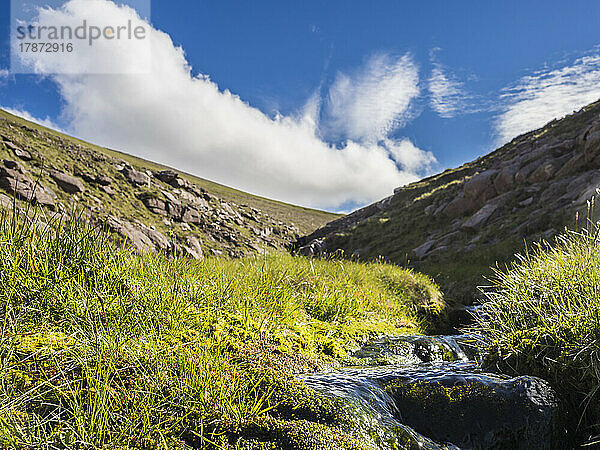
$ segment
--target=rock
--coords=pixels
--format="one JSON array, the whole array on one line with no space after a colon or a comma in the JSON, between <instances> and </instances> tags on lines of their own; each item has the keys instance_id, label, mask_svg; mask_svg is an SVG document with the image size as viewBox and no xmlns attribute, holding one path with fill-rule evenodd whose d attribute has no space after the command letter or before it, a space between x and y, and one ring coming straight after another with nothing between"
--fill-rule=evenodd
<instances>
[{"instance_id":1,"label":"rock","mask_svg":"<svg viewBox=\"0 0 600 450\"><path fill-rule=\"evenodd\" d=\"M528 183L533 184L542 182L547 181L551 179L558 169L559 165L559 161L551 161L543 163L527 177Z\"/></svg>"},{"instance_id":2,"label":"rock","mask_svg":"<svg viewBox=\"0 0 600 450\"><path fill-rule=\"evenodd\" d=\"M424 209L424 213L429 216L434 215L434 214L436 210L437 209L435 205L432 205L434 204L428 206Z\"/></svg>"},{"instance_id":3,"label":"rock","mask_svg":"<svg viewBox=\"0 0 600 450\"><path fill-rule=\"evenodd\" d=\"M557 397L547 382L534 377L524 376L507 380L492 375L441 372L436 374L426 371L407 375L395 374L373 378L390 395L400 414L402 422L421 434L440 442L449 442L461 448L490 448L537 449L551 448L557 433L558 409Z\"/></svg>"},{"instance_id":4,"label":"rock","mask_svg":"<svg viewBox=\"0 0 600 450\"><path fill-rule=\"evenodd\" d=\"M464 194L466 198L480 203L484 203L497 195L493 180L497 174L497 170L487 170L474 176L465 183L464 190Z\"/></svg>"},{"instance_id":5,"label":"rock","mask_svg":"<svg viewBox=\"0 0 600 450\"><path fill-rule=\"evenodd\" d=\"M168 237L163 234L155 229L144 226L141 229L144 234L148 237L155 246L157 248L162 250L167 251L171 250L172 245Z\"/></svg>"},{"instance_id":6,"label":"rock","mask_svg":"<svg viewBox=\"0 0 600 450\"><path fill-rule=\"evenodd\" d=\"M136 170L129 166L130 167L124 167L123 171L122 171L125 176L130 183L136 186L149 186L150 182L150 177L146 173Z\"/></svg>"},{"instance_id":7,"label":"rock","mask_svg":"<svg viewBox=\"0 0 600 450\"><path fill-rule=\"evenodd\" d=\"M17 145L9 139L3 136L3 139L5 147L10 150L18 157L26 161L31 161L32 157L31 153Z\"/></svg>"},{"instance_id":8,"label":"rock","mask_svg":"<svg viewBox=\"0 0 600 450\"><path fill-rule=\"evenodd\" d=\"M0 207L7 208L12 208L13 204L13 200L9 197L3 194L0 194Z\"/></svg>"},{"instance_id":9,"label":"rock","mask_svg":"<svg viewBox=\"0 0 600 450\"><path fill-rule=\"evenodd\" d=\"M498 209L498 205L494 203L489 203L485 205L465 222L461 225L463 229L471 229L475 230L481 227L495 214Z\"/></svg>"},{"instance_id":10,"label":"rock","mask_svg":"<svg viewBox=\"0 0 600 450\"><path fill-rule=\"evenodd\" d=\"M463 216L474 209L472 201L463 196L459 196L452 200L442 211L443 214L451 218L455 218Z\"/></svg>"},{"instance_id":11,"label":"rock","mask_svg":"<svg viewBox=\"0 0 600 450\"><path fill-rule=\"evenodd\" d=\"M584 153L578 153L573 156L560 168L558 170L555 175L558 178L560 178L577 172L586 167L587 164Z\"/></svg>"},{"instance_id":12,"label":"rock","mask_svg":"<svg viewBox=\"0 0 600 450\"><path fill-rule=\"evenodd\" d=\"M56 171L51 171L50 174L51 177L57 184L62 190L70 194L74 194L82 192L85 190L83 183L78 179L72 176L62 172Z\"/></svg>"},{"instance_id":13,"label":"rock","mask_svg":"<svg viewBox=\"0 0 600 450\"><path fill-rule=\"evenodd\" d=\"M185 223L200 225L204 222L203 218L201 214L197 209L190 207L186 207L184 210L180 220Z\"/></svg>"},{"instance_id":14,"label":"rock","mask_svg":"<svg viewBox=\"0 0 600 450\"><path fill-rule=\"evenodd\" d=\"M166 216L167 214L167 209L166 202L158 198L154 195L150 193L143 193L138 197L146 207L147 209L155 214Z\"/></svg>"},{"instance_id":15,"label":"rock","mask_svg":"<svg viewBox=\"0 0 600 450\"><path fill-rule=\"evenodd\" d=\"M176 188L186 187L187 182L181 178L177 172L170 170L163 170L155 174L156 178Z\"/></svg>"},{"instance_id":16,"label":"rock","mask_svg":"<svg viewBox=\"0 0 600 450\"><path fill-rule=\"evenodd\" d=\"M51 191L43 186L39 183L35 182L21 171L22 170L19 165L8 164L5 160L5 165L17 168L13 169L6 167L0 169L0 188L28 202L34 202L54 210L56 204L54 199L56 195Z\"/></svg>"},{"instance_id":17,"label":"rock","mask_svg":"<svg viewBox=\"0 0 600 450\"><path fill-rule=\"evenodd\" d=\"M197 238L190 236L186 236L186 244L181 247L187 254L193 258L198 260L203 259L203 253L201 245Z\"/></svg>"},{"instance_id":18,"label":"rock","mask_svg":"<svg viewBox=\"0 0 600 450\"><path fill-rule=\"evenodd\" d=\"M435 241L433 240L429 240L423 244L412 250L416 257L420 259L422 259L432 248L435 243Z\"/></svg>"},{"instance_id":19,"label":"rock","mask_svg":"<svg viewBox=\"0 0 600 450\"><path fill-rule=\"evenodd\" d=\"M519 206L524 207L530 206L534 202L534 198L532 197L527 198L527 199L520 202L519 201Z\"/></svg>"},{"instance_id":20,"label":"rock","mask_svg":"<svg viewBox=\"0 0 600 450\"><path fill-rule=\"evenodd\" d=\"M97 175L94 179L94 181L95 183L100 185L101 186L108 186L112 184L113 180L109 177L105 175Z\"/></svg>"},{"instance_id":21,"label":"rock","mask_svg":"<svg viewBox=\"0 0 600 450\"><path fill-rule=\"evenodd\" d=\"M113 216L109 216L106 221L107 227L121 236L134 248L142 252L148 252L155 251L156 249L150 238L142 231L134 226L134 225L124 220L119 219Z\"/></svg>"},{"instance_id":22,"label":"rock","mask_svg":"<svg viewBox=\"0 0 600 450\"><path fill-rule=\"evenodd\" d=\"M26 173L25 172L23 168L18 162L10 160L4 159L3 162L4 166L8 169L14 170L22 174Z\"/></svg>"},{"instance_id":23,"label":"rock","mask_svg":"<svg viewBox=\"0 0 600 450\"><path fill-rule=\"evenodd\" d=\"M116 194L116 192L109 186L100 185L99 188L101 190L107 194L112 196Z\"/></svg>"},{"instance_id":24,"label":"rock","mask_svg":"<svg viewBox=\"0 0 600 450\"><path fill-rule=\"evenodd\" d=\"M505 168L500 171L493 181L496 192L500 194L508 191L514 188L515 184L515 176L517 172L517 167L513 165Z\"/></svg>"},{"instance_id":25,"label":"rock","mask_svg":"<svg viewBox=\"0 0 600 450\"><path fill-rule=\"evenodd\" d=\"M519 169L515 176L515 182L519 184L525 184L528 178L544 161L538 160L534 160Z\"/></svg>"},{"instance_id":26,"label":"rock","mask_svg":"<svg viewBox=\"0 0 600 450\"><path fill-rule=\"evenodd\" d=\"M324 239L314 239L309 243L301 247L297 250L297 253L303 256L309 257L322 255L326 250L326 245Z\"/></svg>"}]
</instances>

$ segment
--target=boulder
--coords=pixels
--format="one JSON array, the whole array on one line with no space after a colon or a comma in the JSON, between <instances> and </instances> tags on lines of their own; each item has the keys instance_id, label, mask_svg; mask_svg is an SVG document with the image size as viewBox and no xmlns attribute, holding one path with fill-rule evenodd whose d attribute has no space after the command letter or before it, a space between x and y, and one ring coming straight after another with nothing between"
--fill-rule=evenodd
<instances>
[{"instance_id":1,"label":"boulder","mask_svg":"<svg viewBox=\"0 0 600 450\"><path fill-rule=\"evenodd\" d=\"M203 259L203 253L201 245L197 238L192 236L187 236L185 245L182 246L182 250L189 256L193 258L198 260Z\"/></svg>"},{"instance_id":2,"label":"boulder","mask_svg":"<svg viewBox=\"0 0 600 450\"><path fill-rule=\"evenodd\" d=\"M94 179L94 181L95 183L100 185L101 186L108 186L112 184L113 180L109 177L105 175L97 175Z\"/></svg>"},{"instance_id":3,"label":"boulder","mask_svg":"<svg viewBox=\"0 0 600 450\"><path fill-rule=\"evenodd\" d=\"M139 195L139 198L149 211L154 212L152 213L167 216L167 211L166 202L158 198L154 195L149 193L146 193Z\"/></svg>"},{"instance_id":4,"label":"boulder","mask_svg":"<svg viewBox=\"0 0 600 450\"><path fill-rule=\"evenodd\" d=\"M297 253L303 256L309 257L322 255L326 250L326 242L322 239L315 239L303 246L298 249Z\"/></svg>"},{"instance_id":5,"label":"boulder","mask_svg":"<svg viewBox=\"0 0 600 450\"><path fill-rule=\"evenodd\" d=\"M28 202L34 202L47 207L53 210L56 206L54 193L37 182L35 182L22 172L22 169L11 161L5 161L5 167L0 168L0 188Z\"/></svg>"},{"instance_id":6,"label":"boulder","mask_svg":"<svg viewBox=\"0 0 600 450\"><path fill-rule=\"evenodd\" d=\"M519 169L515 176L515 182L519 184L526 184L528 177L544 162L540 160L535 160L530 162Z\"/></svg>"},{"instance_id":7,"label":"boulder","mask_svg":"<svg viewBox=\"0 0 600 450\"><path fill-rule=\"evenodd\" d=\"M556 438L558 427L558 399L548 383L538 378L525 376L509 379L500 378L493 375L444 372L432 374L433 369L422 373L382 375L374 379L393 400L403 424L408 425L419 433L439 442L449 442L461 448L491 448L534 449L552 448Z\"/></svg>"},{"instance_id":8,"label":"boulder","mask_svg":"<svg viewBox=\"0 0 600 450\"><path fill-rule=\"evenodd\" d=\"M109 216L106 221L106 224L109 229L123 237L132 247L142 252L151 252L157 250L149 237L142 231L127 221L117 218L113 216Z\"/></svg>"},{"instance_id":9,"label":"boulder","mask_svg":"<svg viewBox=\"0 0 600 450\"><path fill-rule=\"evenodd\" d=\"M443 214L451 218L455 218L464 216L468 212L473 210L473 202L462 195L457 197L447 204L442 211L442 215Z\"/></svg>"},{"instance_id":10,"label":"boulder","mask_svg":"<svg viewBox=\"0 0 600 450\"><path fill-rule=\"evenodd\" d=\"M573 174L580 171L586 167L587 165L585 154L581 153L577 153L571 157L563 166L559 168L555 175L558 178Z\"/></svg>"},{"instance_id":11,"label":"boulder","mask_svg":"<svg viewBox=\"0 0 600 450\"><path fill-rule=\"evenodd\" d=\"M476 230L480 228L487 223L490 218L495 214L498 209L498 205L494 203L489 203L485 205L465 222L461 225L463 229L471 229Z\"/></svg>"},{"instance_id":12,"label":"boulder","mask_svg":"<svg viewBox=\"0 0 600 450\"><path fill-rule=\"evenodd\" d=\"M198 225L204 222L203 218L200 212L196 209L188 206L184 210L181 216L180 220L185 223L195 224Z\"/></svg>"},{"instance_id":13,"label":"boulder","mask_svg":"<svg viewBox=\"0 0 600 450\"><path fill-rule=\"evenodd\" d=\"M148 227L144 226L140 230L150 239L157 249L167 251L171 250L172 245L168 237L153 228Z\"/></svg>"},{"instance_id":14,"label":"boulder","mask_svg":"<svg viewBox=\"0 0 600 450\"><path fill-rule=\"evenodd\" d=\"M517 166L513 165L502 169L494 179L494 187L497 193L503 193L508 191L514 188L515 184L515 176L518 170Z\"/></svg>"},{"instance_id":15,"label":"boulder","mask_svg":"<svg viewBox=\"0 0 600 450\"><path fill-rule=\"evenodd\" d=\"M13 152L17 157L26 161L31 161L32 157L31 153L26 150L23 149L7 138L3 137L5 147Z\"/></svg>"},{"instance_id":16,"label":"boulder","mask_svg":"<svg viewBox=\"0 0 600 450\"><path fill-rule=\"evenodd\" d=\"M187 182L181 178L177 172L170 170L159 171L155 176L160 180L176 188L186 187Z\"/></svg>"},{"instance_id":17,"label":"boulder","mask_svg":"<svg viewBox=\"0 0 600 450\"><path fill-rule=\"evenodd\" d=\"M474 176L465 183L464 190L465 198L482 203L484 203L497 195L497 193L493 183L494 177L498 174L498 170L487 170Z\"/></svg>"},{"instance_id":18,"label":"boulder","mask_svg":"<svg viewBox=\"0 0 600 450\"><path fill-rule=\"evenodd\" d=\"M122 172L128 181L135 186L149 186L150 182L150 177L146 173L136 170L129 166L125 166Z\"/></svg>"},{"instance_id":19,"label":"boulder","mask_svg":"<svg viewBox=\"0 0 600 450\"><path fill-rule=\"evenodd\" d=\"M50 174L51 177L62 190L70 194L74 194L82 192L86 189L83 184L79 179L65 173L57 171L51 171Z\"/></svg>"},{"instance_id":20,"label":"boulder","mask_svg":"<svg viewBox=\"0 0 600 450\"><path fill-rule=\"evenodd\" d=\"M420 259L422 259L433 247L436 241L432 240L428 240L428 241L412 250L416 257Z\"/></svg>"}]
</instances>

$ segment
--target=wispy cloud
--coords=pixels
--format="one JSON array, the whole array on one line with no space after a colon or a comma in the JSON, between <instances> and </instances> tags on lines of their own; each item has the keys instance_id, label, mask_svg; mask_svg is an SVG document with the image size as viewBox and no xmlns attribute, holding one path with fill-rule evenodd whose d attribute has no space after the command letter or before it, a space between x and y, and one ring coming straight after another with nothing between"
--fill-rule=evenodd
<instances>
[{"instance_id":1,"label":"wispy cloud","mask_svg":"<svg viewBox=\"0 0 600 450\"><path fill-rule=\"evenodd\" d=\"M0 80L8 78L10 73L9 72L7 69L0 69Z\"/></svg>"},{"instance_id":2,"label":"wispy cloud","mask_svg":"<svg viewBox=\"0 0 600 450\"><path fill-rule=\"evenodd\" d=\"M355 74L338 76L325 100L315 96L305 109L294 115L270 117L227 90L223 90L206 75L193 75L183 50L174 45L169 34L150 28L149 36L152 46L152 72L147 75L116 75L109 77L89 75L54 76L65 105L63 115L69 122L69 129L80 137L186 170L207 178L251 192L299 204L336 210L350 204L363 205L390 194L394 188L420 178L418 168L425 167L434 159L432 154L388 137L410 114L410 103L419 93L417 69L410 56L395 58L380 55ZM57 20L79 23L92 15L100 22L113 23L139 20L130 9L121 7L110 1L70 0L64 9L57 11L47 8L40 12L40 25L56 24ZM100 58L71 60L82 71L110 62L127 68L142 57L134 52L108 52L100 48ZM329 115L328 119L340 125L346 139L342 144L324 140L320 128L324 124L318 114L324 101ZM64 73L60 58L32 62L52 73Z\"/></svg>"},{"instance_id":3,"label":"wispy cloud","mask_svg":"<svg viewBox=\"0 0 600 450\"><path fill-rule=\"evenodd\" d=\"M411 117L411 102L420 95L418 68L409 54L398 57L380 53L368 60L364 67L351 74L339 73L329 90L325 103L325 108L321 124L321 128L325 135L340 139L348 139L358 142L371 143L379 141L407 122Z\"/></svg>"},{"instance_id":4,"label":"wispy cloud","mask_svg":"<svg viewBox=\"0 0 600 450\"><path fill-rule=\"evenodd\" d=\"M461 113L468 112L468 106L467 101L468 97L464 87L464 83L460 81L441 64L433 61L433 67L431 75L428 81L428 88L430 95L429 103L431 108L443 118L452 118Z\"/></svg>"},{"instance_id":5,"label":"wispy cloud","mask_svg":"<svg viewBox=\"0 0 600 450\"><path fill-rule=\"evenodd\" d=\"M506 142L518 135L542 126L553 119L562 117L590 103L600 99L600 54L596 53L577 59L570 64L561 67L540 71L532 75L523 77L513 86L506 88L501 96L502 113L497 116L495 126L499 141Z\"/></svg>"}]
</instances>

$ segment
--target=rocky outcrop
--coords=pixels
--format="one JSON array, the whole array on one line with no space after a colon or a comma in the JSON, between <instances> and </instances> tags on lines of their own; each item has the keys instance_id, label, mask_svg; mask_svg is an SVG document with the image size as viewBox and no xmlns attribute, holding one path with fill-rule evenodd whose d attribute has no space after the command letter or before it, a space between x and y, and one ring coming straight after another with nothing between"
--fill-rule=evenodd
<instances>
[{"instance_id":1,"label":"rocky outcrop","mask_svg":"<svg viewBox=\"0 0 600 450\"><path fill-rule=\"evenodd\" d=\"M367 259L381 257L404 264L408 261L413 267L437 277L449 295L464 298L468 303L476 293L457 293L455 287L462 283L472 286L483 284L483 278L456 280L460 272L453 267L465 267L478 276L490 273L488 268L499 262L508 262L514 253L523 249L523 243L550 239L567 225L573 225L577 212L581 220L585 216L588 202L600 186L600 101L570 116L552 122L541 129L522 135L495 151L474 161L395 190L394 195L333 222L298 241L296 246L306 253L313 254L322 248L329 252L343 251L343 255L351 255L359 249L363 250L360 258Z\"/></svg>"},{"instance_id":2,"label":"rocky outcrop","mask_svg":"<svg viewBox=\"0 0 600 450\"><path fill-rule=\"evenodd\" d=\"M4 167L0 167L0 188L19 198L28 202L33 202L47 207L54 211L56 205L53 194L50 190L28 176L22 166L14 161L8 160L3 160Z\"/></svg>"}]
</instances>

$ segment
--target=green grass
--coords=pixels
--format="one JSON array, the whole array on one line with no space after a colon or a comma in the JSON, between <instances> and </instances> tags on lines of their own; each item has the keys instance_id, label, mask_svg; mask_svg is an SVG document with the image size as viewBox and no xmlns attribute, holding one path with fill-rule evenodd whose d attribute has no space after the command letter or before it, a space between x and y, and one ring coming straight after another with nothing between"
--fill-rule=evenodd
<instances>
[{"instance_id":1,"label":"green grass","mask_svg":"<svg viewBox=\"0 0 600 450\"><path fill-rule=\"evenodd\" d=\"M381 263L362 264L329 260L312 260L281 254L236 260L210 259L199 261L157 254L144 255L110 245L106 234L72 215L72 219L41 227L38 221L40 212L3 210L0 220L0 448L190 448L194 447L251 448L303 447L307 427L315 433L311 442L327 442L338 448L362 448L333 403L315 397L292 378L293 372L313 370L325 364L335 364L335 359L375 335L421 332L426 319L441 312L444 305L438 288L425 276Z\"/></svg>"},{"instance_id":2,"label":"green grass","mask_svg":"<svg viewBox=\"0 0 600 450\"><path fill-rule=\"evenodd\" d=\"M477 330L492 340L485 364L510 374L527 374L540 377L550 382L561 397L566 425L575 436L593 436L600 433L600 228L596 223L579 232L568 231L559 237L553 245L543 244L520 256L509 269L496 272L491 287L485 289L485 315L479 318Z\"/></svg>"}]
</instances>

